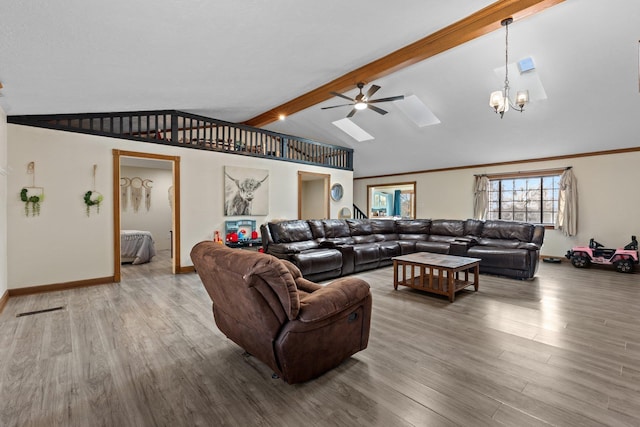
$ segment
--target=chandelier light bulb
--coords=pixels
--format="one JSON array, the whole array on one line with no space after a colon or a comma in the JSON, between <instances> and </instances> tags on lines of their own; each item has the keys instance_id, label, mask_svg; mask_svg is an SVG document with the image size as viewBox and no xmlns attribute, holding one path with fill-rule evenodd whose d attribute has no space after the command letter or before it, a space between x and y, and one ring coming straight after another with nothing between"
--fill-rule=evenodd
<instances>
[{"instance_id":1,"label":"chandelier light bulb","mask_svg":"<svg viewBox=\"0 0 640 427\"><path fill-rule=\"evenodd\" d=\"M364 102L359 101L354 105L355 109L359 110L363 110L367 108L367 104Z\"/></svg>"}]
</instances>

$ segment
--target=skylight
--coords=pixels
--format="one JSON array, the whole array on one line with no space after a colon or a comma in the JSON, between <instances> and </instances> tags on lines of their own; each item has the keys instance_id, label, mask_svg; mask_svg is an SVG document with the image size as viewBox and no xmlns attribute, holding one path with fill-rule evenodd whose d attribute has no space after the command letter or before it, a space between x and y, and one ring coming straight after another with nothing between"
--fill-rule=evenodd
<instances>
[{"instance_id":1,"label":"skylight","mask_svg":"<svg viewBox=\"0 0 640 427\"><path fill-rule=\"evenodd\" d=\"M331 123L354 139L359 142L361 142L375 139L375 138L357 125L348 118L344 118Z\"/></svg>"},{"instance_id":2,"label":"skylight","mask_svg":"<svg viewBox=\"0 0 640 427\"><path fill-rule=\"evenodd\" d=\"M415 95L405 96L404 101L397 101L393 103L397 106L400 111L401 111L419 127L423 127L442 123L429 108Z\"/></svg>"}]
</instances>

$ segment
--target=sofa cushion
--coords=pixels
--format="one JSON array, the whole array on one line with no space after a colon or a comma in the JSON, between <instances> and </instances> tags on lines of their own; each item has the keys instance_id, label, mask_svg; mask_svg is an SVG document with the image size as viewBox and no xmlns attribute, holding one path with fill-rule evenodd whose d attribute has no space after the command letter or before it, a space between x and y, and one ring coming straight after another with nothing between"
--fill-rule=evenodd
<instances>
[{"instance_id":1,"label":"sofa cushion","mask_svg":"<svg viewBox=\"0 0 640 427\"><path fill-rule=\"evenodd\" d=\"M288 254L297 253L308 250L313 249L320 247L320 245L317 241L313 240L308 240L306 241L295 242L285 243L276 243L269 245L269 252L276 254Z\"/></svg>"},{"instance_id":2,"label":"sofa cushion","mask_svg":"<svg viewBox=\"0 0 640 427\"><path fill-rule=\"evenodd\" d=\"M389 219L370 219L369 222L371 224L372 232L375 234L396 234L396 221Z\"/></svg>"},{"instance_id":3,"label":"sofa cushion","mask_svg":"<svg viewBox=\"0 0 640 427\"><path fill-rule=\"evenodd\" d=\"M315 249L301 252L292 256L292 260L298 267L303 275L306 276L333 270L340 270L342 267L342 254L336 249Z\"/></svg>"},{"instance_id":4,"label":"sofa cushion","mask_svg":"<svg viewBox=\"0 0 640 427\"><path fill-rule=\"evenodd\" d=\"M308 222L304 220L293 220L291 221L285 221L274 223L269 223L269 229L274 243L285 243L312 240L313 236Z\"/></svg>"},{"instance_id":5,"label":"sofa cushion","mask_svg":"<svg viewBox=\"0 0 640 427\"><path fill-rule=\"evenodd\" d=\"M322 221L324 227L325 237L328 239L336 238L351 237L349 226L345 220L333 219L326 219Z\"/></svg>"},{"instance_id":6,"label":"sofa cushion","mask_svg":"<svg viewBox=\"0 0 640 427\"><path fill-rule=\"evenodd\" d=\"M380 258L380 254L379 245L372 243L367 243L363 244L353 245L354 251L354 265L356 266L374 263L377 264Z\"/></svg>"},{"instance_id":7,"label":"sofa cushion","mask_svg":"<svg viewBox=\"0 0 640 427\"><path fill-rule=\"evenodd\" d=\"M491 220L485 222L481 236L485 238L494 239L516 239L523 242L530 242L532 238L534 226L532 224L506 221Z\"/></svg>"},{"instance_id":8,"label":"sofa cushion","mask_svg":"<svg viewBox=\"0 0 640 427\"><path fill-rule=\"evenodd\" d=\"M449 243L455 240L457 236L443 235L429 235L427 240L431 242L440 242Z\"/></svg>"},{"instance_id":9,"label":"sofa cushion","mask_svg":"<svg viewBox=\"0 0 640 427\"><path fill-rule=\"evenodd\" d=\"M323 226L322 220L309 220L307 221L309 225L314 239L323 240L325 237L324 224Z\"/></svg>"},{"instance_id":10,"label":"sofa cushion","mask_svg":"<svg viewBox=\"0 0 640 427\"><path fill-rule=\"evenodd\" d=\"M412 253L416 252L416 241L414 240L398 240L397 242L399 246L401 251L401 255L409 254Z\"/></svg>"},{"instance_id":11,"label":"sofa cushion","mask_svg":"<svg viewBox=\"0 0 640 427\"><path fill-rule=\"evenodd\" d=\"M483 267L494 267L504 269L526 270L529 269L529 260L528 251L525 249L512 249L492 247L482 246L477 245L468 249L467 256L481 259L480 266Z\"/></svg>"},{"instance_id":12,"label":"sofa cushion","mask_svg":"<svg viewBox=\"0 0 640 427\"><path fill-rule=\"evenodd\" d=\"M430 234L435 235L454 236L459 237L464 236L465 232L464 227L464 220L448 220L438 219L431 222Z\"/></svg>"},{"instance_id":13,"label":"sofa cushion","mask_svg":"<svg viewBox=\"0 0 640 427\"><path fill-rule=\"evenodd\" d=\"M430 252L444 254L448 254L450 244L447 242L417 241L415 245L416 252Z\"/></svg>"},{"instance_id":14,"label":"sofa cushion","mask_svg":"<svg viewBox=\"0 0 640 427\"><path fill-rule=\"evenodd\" d=\"M429 235L427 234L398 234L398 238L399 240L414 241L420 241L420 240L424 241L428 240Z\"/></svg>"},{"instance_id":15,"label":"sofa cushion","mask_svg":"<svg viewBox=\"0 0 640 427\"><path fill-rule=\"evenodd\" d=\"M401 247L397 241L381 241L383 242L378 242L380 258L382 260L387 260L393 257L401 255Z\"/></svg>"},{"instance_id":16,"label":"sofa cushion","mask_svg":"<svg viewBox=\"0 0 640 427\"><path fill-rule=\"evenodd\" d=\"M464 234L472 236L480 236L482 232L484 225L484 221L480 220L472 219L467 219L464 223Z\"/></svg>"},{"instance_id":17,"label":"sofa cushion","mask_svg":"<svg viewBox=\"0 0 640 427\"><path fill-rule=\"evenodd\" d=\"M396 230L398 234L415 235L426 235L430 233L431 219L415 219L413 220L396 220Z\"/></svg>"},{"instance_id":18,"label":"sofa cushion","mask_svg":"<svg viewBox=\"0 0 640 427\"><path fill-rule=\"evenodd\" d=\"M478 245L495 247L498 248L507 248L514 249L518 248L521 243L519 240L509 239L498 239L480 238L476 241Z\"/></svg>"},{"instance_id":19,"label":"sofa cushion","mask_svg":"<svg viewBox=\"0 0 640 427\"><path fill-rule=\"evenodd\" d=\"M373 234L372 224L367 220L349 219L346 221L349 227L350 233L352 237L365 235L368 236Z\"/></svg>"},{"instance_id":20,"label":"sofa cushion","mask_svg":"<svg viewBox=\"0 0 640 427\"><path fill-rule=\"evenodd\" d=\"M366 243L373 243L377 241L376 236L371 234L367 234L369 235L357 235L352 237L353 241L355 244Z\"/></svg>"},{"instance_id":21,"label":"sofa cushion","mask_svg":"<svg viewBox=\"0 0 640 427\"><path fill-rule=\"evenodd\" d=\"M300 307L299 297L294 279L286 266L276 258L272 256L255 258L251 267L243 277L245 283L249 286L255 287L262 292L265 288L260 286L259 280L266 283L275 293L286 312L289 320L293 320L297 317ZM237 265L238 257L227 257L229 261ZM218 256L218 261L223 257Z\"/></svg>"}]
</instances>

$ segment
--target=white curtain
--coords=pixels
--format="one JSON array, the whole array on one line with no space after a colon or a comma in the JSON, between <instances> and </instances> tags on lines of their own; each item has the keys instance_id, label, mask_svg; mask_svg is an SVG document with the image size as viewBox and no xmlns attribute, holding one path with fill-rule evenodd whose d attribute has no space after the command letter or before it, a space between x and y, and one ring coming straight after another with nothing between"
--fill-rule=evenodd
<instances>
[{"instance_id":1,"label":"white curtain","mask_svg":"<svg viewBox=\"0 0 640 427\"><path fill-rule=\"evenodd\" d=\"M558 214L555 228L561 230L565 236L574 236L577 232L577 181L571 169L567 169L561 176L559 186Z\"/></svg>"},{"instance_id":2,"label":"white curtain","mask_svg":"<svg viewBox=\"0 0 640 427\"><path fill-rule=\"evenodd\" d=\"M475 176L474 195L474 219L485 220L488 212L489 198L489 188L490 184L487 176L482 175L482 176Z\"/></svg>"}]
</instances>

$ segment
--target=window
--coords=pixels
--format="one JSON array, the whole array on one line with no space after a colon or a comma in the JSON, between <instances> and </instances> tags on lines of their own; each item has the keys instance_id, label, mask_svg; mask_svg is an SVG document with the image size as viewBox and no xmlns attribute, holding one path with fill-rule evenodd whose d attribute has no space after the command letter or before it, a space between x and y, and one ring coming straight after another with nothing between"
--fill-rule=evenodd
<instances>
[{"instance_id":1,"label":"window","mask_svg":"<svg viewBox=\"0 0 640 427\"><path fill-rule=\"evenodd\" d=\"M524 176L520 174L512 176L489 177L490 186L489 193L489 204L488 219L498 219L525 222L552 226L555 222L558 211L559 185L561 170L550 175L536 176Z\"/></svg>"}]
</instances>

